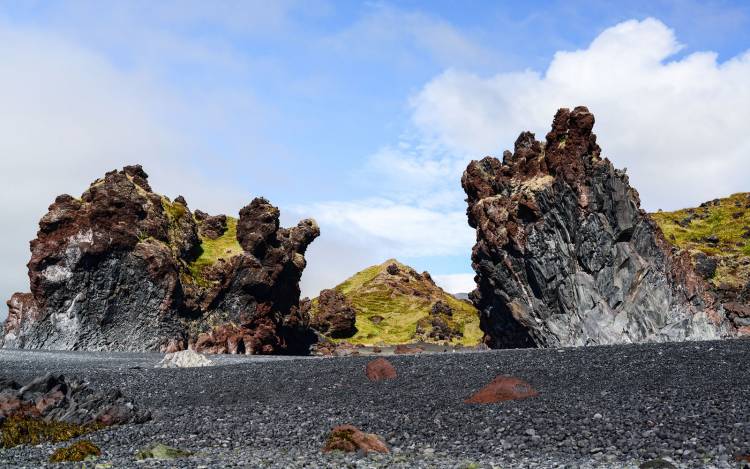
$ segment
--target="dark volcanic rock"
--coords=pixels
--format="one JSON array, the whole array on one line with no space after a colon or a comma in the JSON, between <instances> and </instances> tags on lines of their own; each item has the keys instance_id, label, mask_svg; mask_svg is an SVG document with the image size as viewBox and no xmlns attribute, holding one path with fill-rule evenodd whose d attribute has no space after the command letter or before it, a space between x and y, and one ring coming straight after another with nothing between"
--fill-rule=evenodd
<instances>
[{"instance_id":1,"label":"dark volcanic rock","mask_svg":"<svg viewBox=\"0 0 750 469\"><path fill-rule=\"evenodd\" d=\"M318 306L315 314L311 319L311 326L324 335L334 338L348 338L353 336L357 331L355 326L356 318L356 312L353 306L346 296L334 289L326 289L321 291L317 300Z\"/></svg>"},{"instance_id":2,"label":"dark volcanic rock","mask_svg":"<svg viewBox=\"0 0 750 469\"><path fill-rule=\"evenodd\" d=\"M196 216L196 220L198 220L198 229L201 236L211 239L216 239L222 236L227 230L227 219L226 215L219 215L215 216L205 216L200 219Z\"/></svg>"},{"instance_id":3,"label":"dark volcanic rock","mask_svg":"<svg viewBox=\"0 0 750 469\"><path fill-rule=\"evenodd\" d=\"M257 198L241 211L237 229L237 241L246 249L228 259L221 259L197 274L190 266L202 252L198 226L183 197L172 201L151 191L141 166L129 166L120 171L113 171L93 183L79 200L65 194L58 197L41 220L37 238L31 242L32 257L28 265L31 288L31 294L15 294L8 303L10 312L5 324L3 340L5 347L34 349L151 351L163 349L180 350L193 343L217 351L243 350L247 353L279 353L306 347L292 342L302 338L309 339L306 318L298 318L299 282L305 264L304 251L320 232L314 221L305 219L292 229L279 228L279 211L264 199ZM214 218L203 214L198 222L203 226Z\"/></svg>"},{"instance_id":4,"label":"dark volcanic rock","mask_svg":"<svg viewBox=\"0 0 750 469\"><path fill-rule=\"evenodd\" d=\"M601 151L592 132L594 117L584 106L573 110L559 109L545 143L537 141L532 133L524 132L516 140L514 153L504 152L503 162L491 157L470 163L462 178L462 184L467 195L469 224L477 230L477 241L472 253L473 267L477 273L478 287L471 295L481 313L481 324L488 346L497 347L558 346L717 338L735 333L710 295L703 279L694 272L689 255L672 255L670 246L657 226L641 208L637 191L630 187L627 175L600 156Z\"/></svg>"},{"instance_id":5,"label":"dark volcanic rock","mask_svg":"<svg viewBox=\"0 0 750 469\"><path fill-rule=\"evenodd\" d=\"M13 417L37 419L62 422L79 425L98 423L104 425L115 425L131 423L143 423L151 418L150 412L139 410L116 389L105 392L96 392L88 388L85 383L50 374L33 379L24 385L11 381L0 382L0 425L7 418Z\"/></svg>"}]
</instances>

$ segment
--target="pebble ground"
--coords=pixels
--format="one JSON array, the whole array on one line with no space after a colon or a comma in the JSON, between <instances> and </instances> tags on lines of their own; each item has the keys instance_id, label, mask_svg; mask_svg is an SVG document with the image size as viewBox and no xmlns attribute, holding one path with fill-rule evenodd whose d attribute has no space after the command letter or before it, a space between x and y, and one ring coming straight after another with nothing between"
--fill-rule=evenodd
<instances>
[{"instance_id":1,"label":"pebble ground","mask_svg":"<svg viewBox=\"0 0 750 469\"><path fill-rule=\"evenodd\" d=\"M308 468L331 467L360 468L380 467L397 468L634 468L651 459L664 458L678 467L715 468L739 468L734 456L750 454L750 339L724 341L536 350L513 350L389 357L400 375L393 381L370 383L363 372L369 357L283 359L279 358L219 357L217 366L191 369L154 369L162 354L39 352L0 351L0 375L21 381L50 371L86 379L94 388L116 387L154 414L152 422L102 430L87 437L102 448L102 456L85 467L219 467ZM390 455L321 454L328 430L346 422L382 436L392 450ZM535 398L489 405L467 405L462 401L499 374L518 376L530 382L541 394ZM0 449L0 467L44 467L51 452L64 444ZM194 452L195 456L171 461L135 461L135 453L155 442Z\"/></svg>"}]
</instances>

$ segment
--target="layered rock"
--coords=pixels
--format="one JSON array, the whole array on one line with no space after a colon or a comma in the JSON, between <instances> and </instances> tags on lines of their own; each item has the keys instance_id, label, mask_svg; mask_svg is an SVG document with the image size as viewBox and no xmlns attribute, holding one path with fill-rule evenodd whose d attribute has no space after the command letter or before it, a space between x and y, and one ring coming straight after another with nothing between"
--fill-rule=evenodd
<instances>
[{"instance_id":1,"label":"layered rock","mask_svg":"<svg viewBox=\"0 0 750 469\"><path fill-rule=\"evenodd\" d=\"M289 342L307 322L296 318L300 277L305 266L304 251L320 232L313 220L305 220L289 230L279 226L279 210L260 197L241 210L239 221L231 219L232 233L207 222L218 217L194 217L182 196L173 201L153 192L141 166L129 166L120 171L112 171L93 183L80 199L65 195L58 197L41 220L37 238L31 242L32 257L28 265L31 293L12 295L3 336L4 347L36 349L89 350L181 350L193 345L200 349L202 344L229 352L232 347L216 347L217 330L231 328L221 339L236 344L234 350L249 353L282 353L298 346Z\"/></svg>"},{"instance_id":2,"label":"layered rock","mask_svg":"<svg viewBox=\"0 0 750 469\"><path fill-rule=\"evenodd\" d=\"M537 141L532 133L524 132L516 139L514 153L504 152L503 161L490 157L470 163L461 180L467 196L469 224L476 229L478 239L471 254L478 287L470 296L481 312L481 326L490 347L558 346L720 338L736 333L701 277L695 273L689 256L674 252L653 220L641 208L637 191L630 186L626 172L615 169L609 160L603 158L593 133L594 117L585 107L558 110L545 143Z\"/></svg>"}]
</instances>

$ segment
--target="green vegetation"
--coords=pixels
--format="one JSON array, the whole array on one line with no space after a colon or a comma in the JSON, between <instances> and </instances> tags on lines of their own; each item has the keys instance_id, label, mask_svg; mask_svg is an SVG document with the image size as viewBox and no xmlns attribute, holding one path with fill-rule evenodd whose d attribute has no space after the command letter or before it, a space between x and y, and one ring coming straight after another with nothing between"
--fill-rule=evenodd
<instances>
[{"instance_id":1,"label":"green vegetation","mask_svg":"<svg viewBox=\"0 0 750 469\"><path fill-rule=\"evenodd\" d=\"M715 276L712 280L715 285L725 284L739 287L750 278L750 267L742 262L746 256L750 256L750 193L739 193L707 204L703 207L667 212L655 212L652 216L664 233L667 239L677 247L694 253L701 252L716 258L719 265Z\"/></svg>"},{"instance_id":2,"label":"green vegetation","mask_svg":"<svg viewBox=\"0 0 750 469\"><path fill-rule=\"evenodd\" d=\"M199 282L204 278L203 274L203 270L213 265L221 258L226 260L243 251L236 237L237 224L238 220L232 217L227 217L227 230L220 238L214 239L201 237L201 247L202 251L199 257L188 266L192 276Z\"/></svg>"},{"instance_id":3,"label":"green vegetation","mask_svg":"<svg viewBox=\"0 0 750 469\"><path fill-rule=\"evenodd\" d=\"M97 430L102 428L101 424L92 424L83 426L56 421L47 422L41 419L33 419L24 417L12 416L5 420L0 428L0 433L2 433L2 448L11 448L20 445L37 445L44 442L60 442L69 440Z\"/></svg>"},{"instance_id":4,"label":"green vegetation","mask_svg":"<svg viewBox=\"0 0 750 469\"><path fill-rule=\"evenodd\" d=\"M53 463L66 462L78 462L100 456L101 452L100 448L88 440L82 440L75 443L70 446L58 449L50 456L49 461Z\"/></svg>"},{"instance_id":5,"label":"green vegetation","mask_svg":"<svg viewBox=\"0 0 750 469\"><path fill-rule=\"evenodd\" d=\"M410 343L419 339L416 335L417 324L422 320L429 319L432 307L438 300L448 304L453 311L452 317L447 321L450 328L462 331L463 337L450 341L454 345L474 346L479 343L483 334L480 329L478 312L471 304L457 299L418 274L411 268L391 259L382 264L370 267L356 274L334 288L343 293L356 309L356 335L345 340L350 343L372 345L386 345ZM387 272L387 267L391 264L396 264L400 271L398 275L392 275ZM317 303L314 299L312 309L312 315L316 313Z\"/></svg>"}]
</instances>

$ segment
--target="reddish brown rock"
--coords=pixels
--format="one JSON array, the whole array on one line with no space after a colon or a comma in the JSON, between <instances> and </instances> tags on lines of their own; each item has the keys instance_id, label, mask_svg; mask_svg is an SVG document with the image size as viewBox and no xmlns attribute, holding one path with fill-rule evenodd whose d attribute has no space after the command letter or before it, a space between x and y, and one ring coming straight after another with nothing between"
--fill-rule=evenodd
<instances>
[{"instance_id":1,"label":"reddish brown rock","mask_svg":"<svg viewBox=\"0 0 750 469\"><path fill-rule=\"evenodd\" d=\"M356 318L356 312L349 299L340 292L334 289L326 289L321 291L317 300L317 304L311 315L311 326L316 330L322 334L332 338L349 338L356 334L357 330L355 326Z\"/></svg>"},{"instance_id":2,"label":"reddish brown rock","mask_svg":"<svg viewBox=\"0 0 750 469\"><path fill-rule=\"evenodd\" d=\"M329 435L322 452L329 452L337 450L347 452L362 452L366 454L372 452L389 453L389 449L382 439L375 434L365 433L351 425L341 425L334 428Z\"/></svg>"},{"instance_id":3,"label":"reddish brown rock","mask_svg":"<svg viewBox=\"0 0 750 469\"><path fill-rule=\"evenodd\" d=\"M8 303L10 312L3 329L2 346L11 348L85 350L178 351L190 344L216 353L305 353L314 339L307 315L299 310L299 282L304 268L306 247L320 234L314 220L304 220L290 229L279 227L279 210L260 197L241 210L237 226L237 240L246 250L197 269L192 264L201 253L200 229L207 238L224 234L226 216L194 216L181 196L172 201L152 191L141 166L128 166L92 183L79 200L66 194L58 197L40 221L36 239L31 242L32 257L28 265L31 293L15 294Z\"/></svg>"},{"instance_id":4,"label":"reddish brown rock","mask_svg":"<svg viewBox=\"0 0 750 469\"><path fill-rule=\"evenodd\" d=\"M394 354L418 354L424 352L423 348L415 345L413 346L400 344L395 347Z\"/></svg>"},{"instance_id":5,"label":"reddish brown rock","mask_svg":"<svg viewBox=\"0 0 750 469\"><path fill-rule=\"evenodd\" d=\"M393 365L387 360L383 358L378 358L371 361L366 365L366 375L370 381L377 381L395 379L397 375L397 373Z\"/></svg>"},{"instance_id":6,"label":"reddish brown rock","mask_svg":"<svg viewBox=\"0 0 750 469\"><path fill-rule=\"evenodd\" d=\"M529 384L525 381L516 377L506 376L497 376L492 382L465 400L466 403L475 404L485 404L513 400L523 399L537 396L538 392Z\"/></svg>"}]
</instances>

